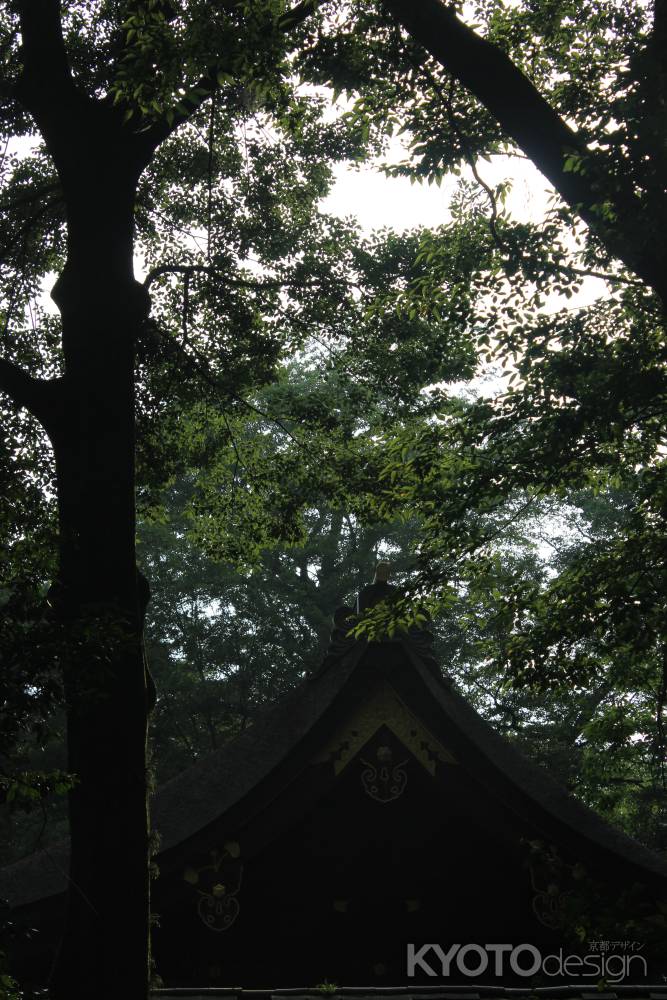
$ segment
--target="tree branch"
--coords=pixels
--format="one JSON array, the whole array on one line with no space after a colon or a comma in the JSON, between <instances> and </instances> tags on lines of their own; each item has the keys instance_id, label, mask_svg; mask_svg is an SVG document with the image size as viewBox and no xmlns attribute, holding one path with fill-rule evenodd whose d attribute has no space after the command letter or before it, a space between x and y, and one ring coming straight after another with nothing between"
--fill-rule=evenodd
<instances>
[{"instance_id":1,"label":"tree branch","mask_svg":"<svg viewBox=\"0 0 667 1000\"><path fill-rule=\"evenodd\" d=\"M621 226L605 220L599 210L600 202L612 202L617 216L635 223L643 213L641 203L630 188L618 192L618 179L612 183L599 159L540 94L534 85L499 47L478 35L458 18L453 8L445 6L440 0L384 0L386 6L408 33L472 94L482 103L499 124L551 183L565 201L598 235L613 254L625 263L667 301L667 285L654 248L633 248ZM566 159L574 154L581 157L584 170L566 170Z\"/></svg>"},{"instance_id":2,"label":"tree branch","mask_svg":"<svg viewBox=\"0 0 667 1000\"><path fill-rule=\"evenodd\" d=\"M579 138L541 96L532 83L500 48L478 35L458 18L452 8L446 7L438 0L423 0L418 5L406 0L385 0L387 6L412 37L422 45L483 104L569 203L579 203L588 199L589 191L580 174L562 172L566 152L585 152L585 147Z\"/></svg>"},{"instance_id":3,"label":"tree branch","mask_svg":"<svg viewBox=\"0 0 667 1000\"><path fill-rule=\"evenodd\" d=\"M51 423L50 417L54 401L52 392L61 384L59 379L50 380L36 379L19 366L5 358L0 357L0 392L6 393L18 406L26 409L42 423L47 431Z\"/></svg>"},{"instance_id":4,"label":"tree branch","mask_svg":"<svg viewBox=\"0 0 667 1000\"><path fill-rule=\"evenodd\" d=\"M117 176L120 168L128 168L131 176L137 177L147 162L147 149L130 127L124 127L122 109L88 94L84 88L78 86L73 75L63 34L60 0L17 0L20 19L22 67L13 95L33 117L52 157L68 201L68 208L72 208L71 194L90 190L102 167Z\"/></svg>"},{"instance_id":5,"label":"tree branch","mask_svg":"<svg viewBox=\"0 0 667 1000\"><path fill-rule=\"evenodd\" d=\"M207 359L203 357L195 348L190 345L188 350L164 334L158 327L157 332L165 344L169 344L189 365L192 371L212 388L220 393L223 397L234 401L279 427L298 447L303 447L301 443L278 417L272 416L242 397L230 392L228 388L221 384L209 368Z\"/></svg>"},{"instance_id":6,"label":"tree branch","mask_svg":"<svg viewBox=\"0 0 667 1000\"><path fill-rule=\"evenodd\" d=\"M322 0L305 0L286 11L278 20L278 26L282 32L288 32L302 23L322 5Z\"/></svg>"}]
</instances>

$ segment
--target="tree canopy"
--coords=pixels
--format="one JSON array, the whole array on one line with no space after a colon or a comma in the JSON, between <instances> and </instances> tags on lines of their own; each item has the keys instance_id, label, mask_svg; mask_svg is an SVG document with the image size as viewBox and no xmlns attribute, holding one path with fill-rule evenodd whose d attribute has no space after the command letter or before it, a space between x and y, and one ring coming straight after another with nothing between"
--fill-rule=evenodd
<instances>
[{"instance_id":1,"label":"tree canopy","mask_svg":"<svg viewBox=\"0 0 667 1000\"><path fill-rule=\"evenodd\" d=\"M608 708L600 733L627 746L655 724L646 765L664 785L665 630L664 481L666 6L605 1L527 0L446 6L439 1L214 3L193 0L15 0L1 8L2 354L3 601L12 745L62 698L67 712L68 756L57 780L69 783L73 884L65 938L52 986L54 997L72 996L70 985L145 998L148 978L148 844L145 763L147 719L155 697L142 642L150 591L137 569L136 518L157 524L164 491L188 483L193 530L202 549L247 570L273 545L304 546L316 512L368 525L417 524L415 571L405 575L405 600L366 624L367 631L409 620L425 600L433 610L465 600L488 653L475 666L536 692L568 687ZM406 141L404 160L387 159L384 173L437 183L464 171L447 219L433 230L369 235L318 209L338 163L382 158L396 132ZM589 536L571 547L564 540L552 568L538 573L534 560L502 559L497 546L524 518L579 496ZM505 208L506 187L485 181L485 159L502 156L532 159L556 192L545 219L517 221ZM470 401L448 387L490 368L502 379L499 391ZM587 305L570 307L572 297L592 275L605 281L606 294ZM30 679L21 665L21 636L30 633L37 651ZM312 377L297 387L287 361L296 356ZM43 308L43 289L50 286L59 317ZM635 692L624 701L605 701L612 690ZM22 773L10 770L4 785L14 788Z\"/></svg>"}]
</instances>

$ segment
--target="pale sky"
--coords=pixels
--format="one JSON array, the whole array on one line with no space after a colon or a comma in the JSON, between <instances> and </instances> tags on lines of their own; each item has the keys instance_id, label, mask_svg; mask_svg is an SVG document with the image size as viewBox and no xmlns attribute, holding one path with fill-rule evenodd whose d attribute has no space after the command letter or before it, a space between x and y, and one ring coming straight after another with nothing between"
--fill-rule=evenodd
<instances>
[{"instance_id":1,"label":"pale sky","mask_svg":"<svg viewBox=\"0 0 667 1000\"><path fill-rule=\"evenodd\" d=\"M366 232L386 227L401 231L419 226L435 227L449 222L448 206L458 180L452 176L443 178L442 186L414 183L403 177L388 178L372 163L360 167L338 164L334 171L336 179L333 189L320 205L324 211L342 217L354 216ZM495 156L490 162L480 161L477 165L478 172L486 183L493 186L506 179L511 179L511 188L504 207L516 221L536 221L543 218L554 191L530 161L521 157ZM545 305L548 312L562 307L575 308L589 303L605 292L604 282L586 278L579 293L567 300L554 296ZM393 138L383 159L388 162L398 162L408 157L409 152L398 138ZM56 275L50 274L44 281L40 303L49 313L57 312L48 294ZM140 281L144 276L143 260L137 255L135 267L137 277ZM472 180L472 173L465 167L463 175ZM332 112L337 114L339 100Z\"/></svg>"},{"instance_id":2,"label":"pale sky","mask_svg":"<svg viewBox=\"0 0 667 1000\"><path fill-rule=\"evenodd\" d=\"M323 210L341 217L354 216L366 231L387 227L400 231L418 226L438 226L449 222L448 206L457 182L455 177L445 177L440 188L433 184L411 184L407 177L387 178L373 164L355 168L339 165L335 169L336 182L330 194L322 203ZM478 172L484 181L492 187L509 178L512 186L505 203L506 210L516 221L535 222L543 218L553 195L552 187L528 159L496 155L490 162L480 161L477 165ZM585 278L579 292L568 299L553 295L544 307L551 312L565 306L571 309L588 304L605 293L605 283L597 279ZM386 159L390 162L405 158L406 150L395 145ZM463 175L472 180L472 172L463 170Z\"/></svg>"},{"instance_id":3,"label":"pale sky","mask_svg":"<svg viewBox=\"0 0 667 1000\"><path fill-rule=\"evenodd\" d=\"M335 171L336 183L331 193L322 203L324 210L340 216L353 215L358 219L363 228L370 230L388 226L397 230L402 230L417 226L435 226L446 223L449 218L448 205L456 186L456 177L445 177L440 188L433 184L411 184L408 178L386 178L375 166L366 165L356 170L339 164ZM516 220L527 221L541 217L546 210L551 192L550 186L529 160L497 156L489 163L482 161L478 166L478 171L485 182L492 186L508 177L512 178L512 190L506 206ZM402 155L388 156L388 162L404 158L405 151L401 150Z\"/></svg>"}]
</instances>

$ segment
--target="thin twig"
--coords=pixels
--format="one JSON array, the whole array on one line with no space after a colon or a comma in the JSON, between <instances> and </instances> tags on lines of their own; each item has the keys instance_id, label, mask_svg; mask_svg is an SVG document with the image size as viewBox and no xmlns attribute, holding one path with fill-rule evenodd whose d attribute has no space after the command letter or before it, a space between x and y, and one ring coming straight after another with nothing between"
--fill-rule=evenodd
<instances>
[{"instance_id":1,"label":"thin twig","mask_svg":"<svg viewBox=\"0 0 667 1000\"><path fill-rule=\"evenodd\" d=\"M186 346L188 339L188 325L189 297L189 285L191 276L191 272L189 270L185 275L184 282L183 305L182 315L183 335L183 345Z\"/></svg>"},{"instance_id":2,"label":"thin twig","mask_svg":"<svg viewBox=\"0 0 667 1000\"><path fill-rule=\"evenodd\" d=\"M9 137L7 137L4 146L2 153L0 156L0 171L3 169L6 156L8 150L9 142Z\"/></svg>"},{"instance_id":3,"label":"thin twig","mask_svg":"<svg viewBox=\"0 0 667 1000\"><path fill-rule=\"evenodd\" d=\"M87 905L97 917L99 917L99 913L83 890L69 874L55 859L48 849L44 848L44 852L51 862L59 871L64 877L69 884L73 886Z\"/></svg>"},{"instance_id":4,"label":"thin twig","mask_svg":"<svg viewBox=\"0 0 667 1000\"><path fill-rule=\"evenodd\" d=\"M283 430L283 431L297 446L302 447L301 444L285 426L280 419L272 416L263 411L258 407L244 399L233 394L231 397L243 405L247 408L273 423Z\"/></svg>"},{"instance_id":5,"label":"thin twig","mask_svg":"<svg viewBox=\"0 0 667 1000\"><path fill-rule=\"evenodd\" d=\"M490 230L495 243L502 250L508 250L507 243L500 236L497 229L497 224L499 216L496 197L492 188L484 181L479 172L465 135L459 127L453 109L452 101L456 80L452 77L450 81L449 93L445 95L439 82L427 65L421 67L427 76L432 86L442 99L446 109L449 122L460 143L465 158L478 185L486 192L491 208L491 217L488 221ZM613 284L626 285L632 287L645 287L643 282L621 276L607 274L590 269L579 268L569 265L565 267L558 267L559 272L564 274L598 278ZM520 158L526 159L524 155Z\"/></svg>"},{"instance_id":6,"label":"thin twig","mask_svg":"<svg viewBox=\"0 0 667 1000\"><path fill-rule=\"evenodd\" d=\"M495 194L491 188L482 178L477 169L476 163L465 136L458 126L453 108L453 97L456 80L451 77L448 95L444 95L439 83L435 78L428 67L424 67L428 77L436 90L444 101L448 119L452 128L460 143L465 158L478 185L486 192L491 208L491 216L488 221L491 234L498 248L505 252L508 248L506 242L500 237L497 229L498 215L497 203Z\"/></svg>"},{"instance_id":7,"label":"thin twig","mask_svg":"<svg viewBox=\"0 0 667 1000\"><path fill-rule=\"evenodd\" d=\"M191 275L197 273L206 274L210 277L219 277L228 286L260 291L265 290L273 290L283 288L322 288L322 281L294 281L279 278L262 280L240 279L228 279L218 267L206 265L174 265L161 265L151 270L143 282L143 286L148 290L153 282L163 275L168 274L178 274Z\"/></svg>"},{"instance_id":8,"label":"thin twig","mask_svg":"<svg viewBox=\"0 0 667 1000\"><path fill-rule=\"evenodd\" d=\"M656 708L656 715L657 737L656 754L661 783L664 789L667 785L666 765L665 756L667 744L667 734L665 730L665 724L663 716L667 699L667 647L663 648L661 679Z\"/></svg>"},{"instance_id":9,"label":"thin twig","mask_svg":"<svg viewBox=\"0 0 667 1000\"><path fill-rule=\"evenodd\" d=\"M210 264L211 254L211 232L212 210L212 188L213 166L213 153L216 103L216 92L213 93L211 100L208 147L208 181L207 204L207 260Z\"/></svg>"},{"instance_id":10,"label":"thin twig","mask_svg":"<svg viewBox=\"0 0 667 1000\"><path fill-rule=\"evenodd\" d=\"M237 445L235 438L231 430L229 423L225 414L223 413L223 420L228 432L230 440L235 456L235 462L232 477L232 510L235 504L237 478L239 466L245 467L241 461L241 457Z\"/></svg>"}]
</instances>

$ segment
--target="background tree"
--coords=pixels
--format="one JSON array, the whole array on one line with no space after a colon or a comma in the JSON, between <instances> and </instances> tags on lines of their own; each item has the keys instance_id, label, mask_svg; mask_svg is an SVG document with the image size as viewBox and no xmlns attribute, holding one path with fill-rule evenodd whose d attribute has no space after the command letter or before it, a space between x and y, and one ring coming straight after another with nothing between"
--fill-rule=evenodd
<instances>
[{"instance_id":1,"label":"background tree","mask_svg":"<svg viewBox=\"0 0 667 1000\"><path fill-rule=\"evenodd\" d=\"M189 554L175 560L186 572L167 602L158 597L158 635L173 635L182 666L188 662L182 642L187 626L175 624L174 609L182 601L196 610L194 625L210 644L204 661L218 681L205 691L195 684L187 716L207 746L204 702L216 712L238 698L245 681L257 692L251 712L299 679L321 659L329 636L331 610L349 601L371 573L378 546L392 555L397 582L411 582L424 532L409 505L404 523L363 523L362 516L376 503L379 473L388 459L382 448L369 449L365 436L376 443L378 430L404 425L412 438L418 426L425 437L433 434L432 407L441 405L441 393L397 416L384 380L371 398L368 386L340 377L345 352L334 360L328 353L324 372L301 364L261 394L260 406L270 410L279 397L281 413L309 414L310 448L289 439L257 415L237 430L236 452L229 441L207 471L180 496L188 517L178 532ZM501 503L467 511L465 540L476 530L485 541L486 556L470 563L447 562L450 586L435 624L437 652L441 663L483 715L590 804L631 833L658 849L664 845L664 793L660 736L654 720L659 688L650 645L640 639L633 657L631 644L640 617L636 607L620 642L590 630L582 636L578 572L587 567L581 583L589 602L599 603L600 585L618 595L622 568L605 566L596 589L591 589L591 546L604 548L632 525L633 497L621 491L580 490L542 499L518 488ZM276 485L287 478L306 508L287 504L295 517L291 546L275 545ZM535 653L517 649L514 668L506 653L516 641L518 608L523 609L527 641L542 641L542 662L533 669L540 684L526 684L525 672ZM172 568L165 543L151 559L152 574L167 594ZM233 475L260 486L244 499L222 487ZM445 455L442 448L430 471L442 476L443 465L460 471L460 449ZM568 671L559 674L549 662L547 640L559 643ZM207 581L204 598L186 583L189 566L198 567L199 579ZM205 561L201 547L218 558L240 560L241 572ZM462 417L477 410L475 402L457 404ZM334 402L337 409L335 448L329 418ZM259 456L248 445L258 435L262 445ZM255 546L262 537L265 545L256 564ZM165 692L182 672L165 679ZM158 539L172 535L158 524ZM243 525L252 524L244 544ZM239 477L239 456L247 461ZM589 663L584 673L576 657ZM252 518L242 512L249 501ZM319 437L316 415L323 421ZM322 404L333 393L331 405Z\"/></svg>"},{"instance_id":2,"label":"background tree","mask_svg":"<svg viewBox=\"0 0 667 1000\"><path fill-rule=\"evenodd\" d=\"M184 532L177 545L173 545L174 520L142 533L141 558L152 571L155 595L146 633L159 698L151 725L154 759L159 783L236 735L255 719L256 714L314 671L323 659L330 640L332 610L351 600L370 577L383 535L397 541L390 528L364 528L338 510L312 510L305 518L306 541L288 549L266 549L258 566L247 572L207 558Z\"/></svg>"},{"instance_id":3,"label":"background tree","mask_svg":"<svg viewBox=\"0 0 667 1000\"><path fill-rule=\"evenodd\" d=\"M238 733L265 706L321 663L328 643L332 609L351 602L363 583L371 578L378 550L392 559L396 582L411 580L420 533L418 523L364 525L321 502L305 514L305 540L293 546L264 549L258 564L239 571L227 563L211 562L194 540L199 535L194 510L184 519L183 496L169 500L170 518L177 517L179 546L173 551L173 528L162 524L150 527L141 546L157 588L147 635L164 640L159 654L152 655L160 694L153 725L158 773L165 777ZM498 517L493 556L484 570L456 580L450 600L434 621L436 652L442 667L486 718L580 797L631 834L658 849L664 847L664 798L655 717L656 677L644 660L640 665L590 638L587 651L597 670L585 683L568 675L559 680L543 671L549 682L538 689L518 683L507 668L499 670L498 663L512 637L512 619L507 613L507 596L520 584L540 593L589 558L590 537L604 538L627 516L628 498L622 495L594 496L589 490L529 511L507 527L504 512ZM553 629L562 639L566 632L558 621Z\"/></svg>"}]
</instances>

